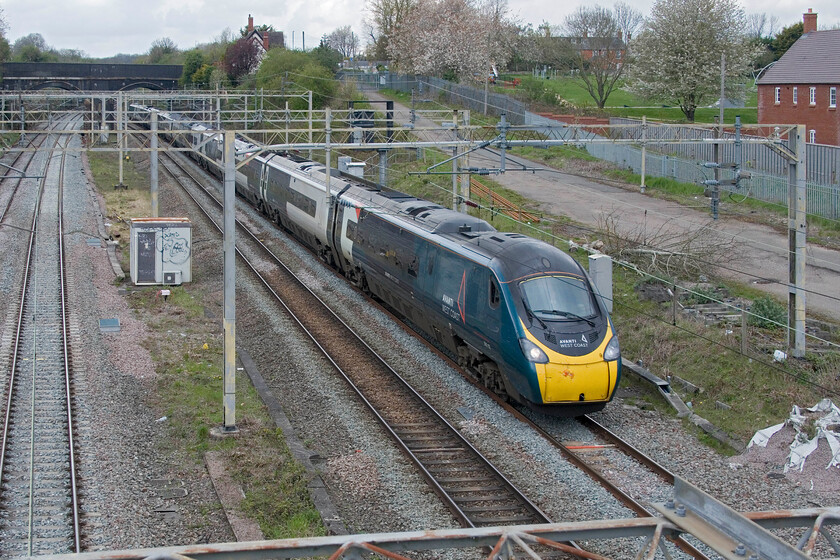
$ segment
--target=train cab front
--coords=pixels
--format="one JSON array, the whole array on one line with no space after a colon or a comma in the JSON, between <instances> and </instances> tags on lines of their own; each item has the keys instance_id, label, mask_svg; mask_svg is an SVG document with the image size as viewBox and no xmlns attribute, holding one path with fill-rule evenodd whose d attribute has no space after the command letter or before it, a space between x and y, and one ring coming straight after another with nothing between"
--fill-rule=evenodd
<instances>
[{"instance_id":1,"label":"train cab front","mask_svg":"<svg viewBox=\"0 0 840 560\"><path fill-rule=\"evenodd\" d=\"M549 272L522 277L510 287L519 315L519 344L523 355L533 369L535 376L527 390L520 392L534 409L551 414L575 416L600 410L613 398L620 376L621 360L619 342L604 304L592 290L589 279L582 273Z\"/></svg>"}]
</instances>

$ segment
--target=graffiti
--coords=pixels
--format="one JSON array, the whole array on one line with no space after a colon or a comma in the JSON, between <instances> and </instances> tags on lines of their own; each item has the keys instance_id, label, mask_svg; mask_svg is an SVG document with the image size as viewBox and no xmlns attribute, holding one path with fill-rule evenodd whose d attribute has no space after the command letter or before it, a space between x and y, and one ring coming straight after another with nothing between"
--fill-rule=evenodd
<instances>
[{"instance_id":1,"label":"graffiti","mask_svg":"<svg viewBox=\"0 0 840 560\"><path fill-rule=\"evenodd\" d=\"M157 248L161 254L163 263L171 263L176 265L180 265L186 262L190 255L191 251L190 245L188 239L182 236L179 231L173 231L164 229L161 234L157 239Z\"/></svg>"}]
</instances>

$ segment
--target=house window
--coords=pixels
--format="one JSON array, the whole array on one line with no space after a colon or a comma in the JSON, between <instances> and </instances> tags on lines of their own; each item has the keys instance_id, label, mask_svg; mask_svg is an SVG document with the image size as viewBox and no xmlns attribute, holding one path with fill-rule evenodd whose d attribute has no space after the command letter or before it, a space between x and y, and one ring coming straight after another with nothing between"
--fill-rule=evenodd
<instances>
[{"instance_id":1,"label":"house window","mask_svg":"<svg viewBox=\"0 0 840 560\"><path fill-rule=\"evenodd\" d=\"M813 129L812 128L809 132L809 142L811 143L815 143L816 141L816 131Z\"/></svg>"},{"instance_id":2,"label":"house window","mask_svg":"<svg viewBox=\"0 0 840 560\"><path fill-rule=\"evenodd\" d=\"M774 101L775 99L775 104L780 104L781 98L781 88L776 86L775 90L775 94Z\"/></svg>"},{"instance_id":3,"label":"house window","mask_svg":"<svg viewBox=\"0 0 840 560\"><path fill-rule=\"evenodd\" d=\"M837 88L835 87L831 87L829 91L829 107L834 108L836 108L837 102Z\"/></svg>"},{"instance_id":4,"label":"house window","mask_svg":"<svg viewBox=\"0 0 840 560\"><path fill-rule=\"evenodd\" d=\"M816 105L816 87L812 86L811 86L809 92L810 90L810 105Z\"/></svg>"},{"instance_id":5,"label":"house window","mask_svg":"<svg viewBox=\"0 0 840 560\"><path fill-rule=\"evenodd\" d=\"M795 85L792 89L792 101L794 105L796 105L798 101L798 91L796 86Z\"/></svg>"}]
</instances>

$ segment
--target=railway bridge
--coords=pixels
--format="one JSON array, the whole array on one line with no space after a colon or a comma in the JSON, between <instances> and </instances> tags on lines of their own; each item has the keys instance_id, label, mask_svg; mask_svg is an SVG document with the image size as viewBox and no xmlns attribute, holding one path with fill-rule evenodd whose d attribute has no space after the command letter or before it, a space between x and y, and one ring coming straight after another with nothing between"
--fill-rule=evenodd
<instances>
[{"instance_id":1,"label":"railway bridge","mask_svg":"<svg viewBox=\"0 0 840 560\"><path fill-rule=\"evenodd\" d=\"M173 90L178 88L178 81L182 74L182 65L122 64L69 63L22 63L8 62L1 65L2 79L0 79L0 89L7 91L36 90L54 88L72 91L123 91L143 88L153 90Z\"/></svg>"}]
</instances>

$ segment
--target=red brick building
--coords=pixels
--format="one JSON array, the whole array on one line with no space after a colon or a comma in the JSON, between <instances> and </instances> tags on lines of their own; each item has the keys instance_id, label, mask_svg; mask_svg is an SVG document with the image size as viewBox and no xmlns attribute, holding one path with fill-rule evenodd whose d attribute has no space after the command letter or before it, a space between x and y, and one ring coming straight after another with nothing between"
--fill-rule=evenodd
<instances>
[{"instance_id":1,"label":"red brick building","mask_svg":"<svg viewBox=\"0 0 840 560\"><path fill-rule=\"evenodd\" d=\"M817 31L817 14L809 10L803 17L803 34L781 58L765 72L758 82L758 123L763 124L806 124L806 141L813 143L840 145L840 114L838 110L838 91L840 83L840 30Z\"/></svg>"}]
</instances>

